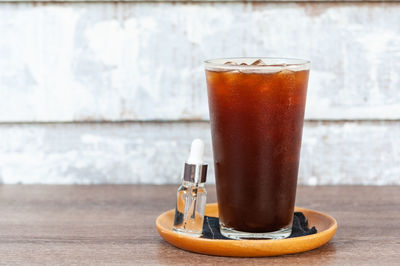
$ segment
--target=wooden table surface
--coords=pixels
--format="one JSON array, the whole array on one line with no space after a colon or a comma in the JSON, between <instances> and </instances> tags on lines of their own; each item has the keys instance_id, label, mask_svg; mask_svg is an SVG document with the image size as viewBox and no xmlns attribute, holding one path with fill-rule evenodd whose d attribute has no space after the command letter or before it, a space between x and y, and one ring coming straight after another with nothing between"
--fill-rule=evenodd
<instances>
[{"instance_id":1,"label":"wooden table surface","mask_svg":"<svg viewBox=\"0 0 400 266\"><path fill-rule=\"evenodd\" d=\"M265 258L227 258L203 255L187 252L173 247L160 238L154 226L156 217L164 211L174 207L176 186L37 186L1 185L0 192L0 264L9 265L21 264L44 265L74 264L78 265L153 264L265 264L336 265L400 265L400 187L371 187L349 186L317 187L298 187L297 206L309 208L328 213L337 219L339 225L337 233L333 240L321 248L300 254ZM208 185L208 202L215 202L215 188Z\"/></svg>"}]
</instances>

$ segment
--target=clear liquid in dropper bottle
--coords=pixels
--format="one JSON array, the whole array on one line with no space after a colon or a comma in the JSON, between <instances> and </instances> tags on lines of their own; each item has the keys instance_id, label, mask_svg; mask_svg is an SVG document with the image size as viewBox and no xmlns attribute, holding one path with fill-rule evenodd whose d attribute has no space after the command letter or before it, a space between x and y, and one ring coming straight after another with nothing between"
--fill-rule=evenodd
<instances>
[{"instance_id":1,"label":"clear liquid in dropper bottle","mask_svg":"<svg viewBox=\"0 0 400 266\"><path fill-rule=\"evenodd\" d=\"M195 139L192 143L189 158L185 164L181 187L178 188L174 222L174 226L173 230L183 234L199 237L202 235L202 230L204 219L204 213L206 202L206 196L207 194L204 185L206 181L207 169L207 164L203 163L204 145L203 141L199 139Z\"/></svg>"}]
</instances>

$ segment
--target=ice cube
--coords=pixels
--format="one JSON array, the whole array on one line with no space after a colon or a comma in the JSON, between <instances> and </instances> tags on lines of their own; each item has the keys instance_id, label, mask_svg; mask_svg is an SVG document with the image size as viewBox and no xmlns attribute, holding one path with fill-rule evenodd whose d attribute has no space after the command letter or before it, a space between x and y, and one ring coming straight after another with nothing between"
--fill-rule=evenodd
<instances>
[{"instance_id":1,"label":"ice cube","mask_svg":"<svg viewBox=\"0 0 400 266\"><path fill-rule=\"evenodd\" d=\"M239 63L228 61L224 63L226 65L237 66L238 64Z\"/></svg>"},{"instance_id":2,"label":"ice cube","mask_svg":"<svg viewBox=\"0 0 400 266\"><path fill-rule=\"evenodd\" d=\"M250 65L262 66L266 66L268 64L264 63L261 59L259 59L255 61Z\"/></svg>"},{"instance_id":3,"label":"ice cube","mask_svg":"<svg viewBox=\"0 0 400 266\"><path fill-rule=\"evenodd\" d=\"M295 73L296 72L291 70L285 69L282 70L277 74L282 75L291 75Z\"/></svg>"},{"instance_id":4,"label":"ice cube","mask_svg":"<svg viewBox=\"0 0 400 266\"><path fill-rule=\"evenodd\" d=\"M294 83L295 85L296 76L294 71L285 69L283 70L282 70L276 74L276 77L280 79L281 81L286 82L288 87L293 87Z\"/></svg>"}]
</instances>

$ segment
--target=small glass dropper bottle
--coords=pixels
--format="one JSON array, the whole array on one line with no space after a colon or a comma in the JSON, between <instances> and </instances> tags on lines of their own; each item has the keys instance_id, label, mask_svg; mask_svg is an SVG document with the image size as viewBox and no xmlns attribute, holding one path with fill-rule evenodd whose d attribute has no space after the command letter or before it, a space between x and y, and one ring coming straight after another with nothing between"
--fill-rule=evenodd
<instances>
[{"instance_id":1,"label":"small glass dropper bottle","mask_svg":"<svg viewBox=\"0 0 400 266\"><path fill-rule=\"evenodd\" d=\"M199 139L196 139L192 142L189 159L185 163L182 183L177 192L177 198L173 230L178 232L184 234L196 237L200 237L202 235L202 231L204 219L204 213L206 202L206 190L204 186L207 174L207 165L203 161L204 145L203 141Z\"/></svg>"}]
</instances>

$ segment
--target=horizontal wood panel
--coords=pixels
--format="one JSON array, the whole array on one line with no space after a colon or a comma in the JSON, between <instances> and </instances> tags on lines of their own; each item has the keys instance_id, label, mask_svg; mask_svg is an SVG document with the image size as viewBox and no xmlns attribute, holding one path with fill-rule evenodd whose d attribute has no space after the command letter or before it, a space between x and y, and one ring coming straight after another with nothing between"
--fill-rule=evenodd
<instances>
[{"instance_id":1,"label":"horizontal wood panel","mask_svg":"<svg viewBox=\"0 0 400 266\"><path fill-rule=\"evenodd\" d=\"M213 3L126 3L0 4L0 122L35 121L113 121L136 120L208 120L208 114L204 73L201 61L207 58L234 56L277 56L309 58L312 62L306 118L312 120L375 119L400 119L400 73L400 7L399 3Z\"/></svg>"},{"instance_id":2,"label":"horizontal wood panel","mask_svg":"<svg viewBox=\"0 0 400 266\"><path fill-rule=\"evenodd\" d=\"M4 183L53 183L57 184L142 183L162 184L179 182L183 163L187 158L191 140L198 137L206 141L206 160L211 163L212 158L209 123L201 123L118 123L15 125L0 125L0 181ZM400 122L307 122L304 130L299 179L300 184L316 185L329 184L366 184L379 185L400 184ZM213 168L211 164L208 181L214 183Z\"/></svg>"}]
</instances>

